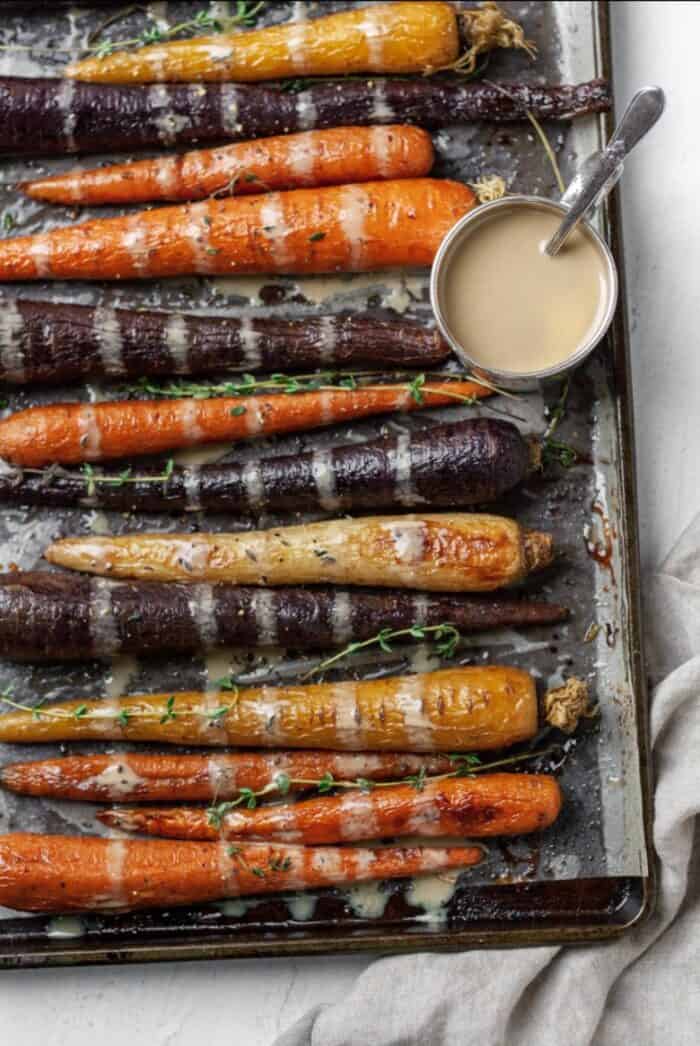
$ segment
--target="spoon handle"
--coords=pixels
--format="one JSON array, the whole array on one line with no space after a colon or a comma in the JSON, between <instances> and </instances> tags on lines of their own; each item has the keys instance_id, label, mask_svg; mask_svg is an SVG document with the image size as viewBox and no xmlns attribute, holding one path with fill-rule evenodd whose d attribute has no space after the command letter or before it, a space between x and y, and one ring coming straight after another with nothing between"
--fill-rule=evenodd
<instances>
[{"instance_id":1,"label":"spoon handle","mask_svg":"<svg viewBox=\"0 0 700 1046\"><path fill-rule=\"evenodd\" d=\"M572 231L608 186L618 179L624 158L658 120L664 110L665 98L663 90L656 86L648 86L639 90L632 98L607 145L586 170L585 175L572 193L565 194L565 202L569 205L569 209L560 226L545 247L545 252L551 256L556 255Z\"/></svg>"}]
</instances>

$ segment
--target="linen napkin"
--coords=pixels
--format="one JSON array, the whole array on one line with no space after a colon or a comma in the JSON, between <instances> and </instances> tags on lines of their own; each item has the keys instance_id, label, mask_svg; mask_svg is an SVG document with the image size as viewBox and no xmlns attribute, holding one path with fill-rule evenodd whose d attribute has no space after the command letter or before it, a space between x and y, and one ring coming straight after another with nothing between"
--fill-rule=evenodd
<instances>
[{"instance_id":1,"label":"linen napkin","mask_svg":"<svg viewBox=\"0 0 700 1046\"><path fill-rule=\"evenodd\" d=\"M364 971L347 997L336 1005L315 1007L276 1041L275 1046L528 1046L617 1046L628 1039L641 1046L697 1046L700 1006L700 840L694 844L694 819L700 807L700 519L698 515L644 589L649 665L655 685L652 707L652 732L656 777L654 841L660 864L659 905L652 917L618 941L594 945L466 952L446 955L432 953L378 960Z\"/></svg>"}]
</instances>

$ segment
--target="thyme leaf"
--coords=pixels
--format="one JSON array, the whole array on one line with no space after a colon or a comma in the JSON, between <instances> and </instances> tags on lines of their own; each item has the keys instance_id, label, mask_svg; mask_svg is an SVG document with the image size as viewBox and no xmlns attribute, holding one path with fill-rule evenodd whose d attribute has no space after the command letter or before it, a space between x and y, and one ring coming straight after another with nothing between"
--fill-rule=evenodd
<instances>
[{"instance_id":1,"label":"thyme leaf","mask_svg":"<svg viewBox=\"0 0 700 1046\"><path fill-rule=\"evenodd\" d=\"M174 695L167 698L165 713L160 717L160 724L163 725L175 720L178 714L174 711L175 699Z\"/></svg>"},{"instance_id":2,"label":"thyme leaf","mask_svg":"<svg viewBox=\"0 0 700 1046\"><path fill-rule=\"evenodd\" d=\"M292 865L292 861L291 857L287 857L283 858L279 857L274 857L269 860L268 865L272 871L288 871Z\"/></svg>"}]
</instances>

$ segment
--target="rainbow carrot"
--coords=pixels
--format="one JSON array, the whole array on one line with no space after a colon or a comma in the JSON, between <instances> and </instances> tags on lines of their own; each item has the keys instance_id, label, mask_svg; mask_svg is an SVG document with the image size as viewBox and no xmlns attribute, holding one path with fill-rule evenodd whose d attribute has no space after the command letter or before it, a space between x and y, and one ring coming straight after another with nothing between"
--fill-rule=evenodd
<instances>
[{"instance_id":1,"label":"rainbow carrot","mask_svg":"<svg viewBox=\"0 0 700 1046\"><path fill-rule=\"evenodd\" d=\"M348 518L239 533L166 533L66 538L57 541L44 552L47 559L57 565L104 576L133 578L148 581L203 581L270 586L294 584L334 584L405 588L435 592L489 591L517 584L552 562L553 550L551 534L525 530L513 519L487 514L450 512L419 515Z\"/></svg>"},{"instance_id":2,"label":"rainbow carrot","mask_svg":"<svg viewBox=\"0 0 700 1046\"><path fill-rule=\"evenodd\" d=\"M319 750L306 751L241 752L204 755L122 753L115 755L98 754L70 756L7 765L0 770L0 785L20 794L96 802L128 800L142 802L228 800L239 796L242 789L275 791L276 782L283 776L291 792L310 787L295 781L318 781L329 775L336 780L388 780L421 774L439 774L454 769L449 756L388 752L335 753Z\"/></svg>"},{"instance_id":3,"label":"rainbow carrot","mask_svg":"<svg viewBox=\"0 0 700 1046\"><path fill-rule=\"evenodd\" d=\"M98 739L194 745L368 751L457 752L500 749L534 737L538 728L538 702L534 678L527 672L511 666L485 665L371 680L242 689L236 693L220 692L139 695L111 701L81 700L53 703L36 710L22 708L0 716L0 742L24 743Z\"/></svg>"},{"instance_id":4,"label":"rainbow carrot","mask_svg":"<svg viewBox=\"0 0 700 1046\"><path fill-rule=\"evenodd\" d=\"M183 807L116 808L99 812L98 819L109 827L156 836L192 840L260 840L309 845L330 844L412 836L424 837L455 836L478 838L525 834L546 828L556 820L561 807L561 791L555 778L543 775L497 773L469 778L459 777L433 780L416 777L414 784L399 784L374 790L350 791L340 795L317 797L298 802L268 804L250 810L240 806L235 809Z\"/></svg>"},{"instance_id":5,"label":"rainbow carrot","mask_svg":"<svg viewBox=\"0 0 700 1046\"><path fill-rule=\"evenodd\" d=\"M228 898L352 883L387 878L404 878L423 873L474 866L482 858L482 849L474 846L360 849L353 847L295 847L261 844L234 846L227 843L174 842L167 840L132 840L17 833L0 836L0 905L20 910L58 912L66 911L131 909L190 905Z\"/></svg>"},{"instance_id":6,"label":"rainbow carrot","mask_svg":"<svg viewBox=\"0 0 700 1046\"><path fill-rule=\"evenodd\" d=\"M525 40L522 28L506 16L493 1L457 13L451 3L433 2L378 3L302 22L271 26L257 30L174 41L77 61L67 66L66 75L80 80L116 83L187 81L264 81L287 77L334 76L354 73L425 74L447 67L473 71L478 55L498 47L523 49L532 56L534 46ZM469 48L460 56L463 33Z\"/></svg>"},{"instance_id":7,"label":"rainbow carrot","mask_svg":"<svg viewBox=\"0 0 700 1046\"><path fill-rule=\"evenodd\" d=\"M446 232L477 203L470 187L450 180L418 178L306 189L241 198L216 199L140 212L126 216L98 219L36 235L0 240L0 281L42 279L130 279L203 274L230 275L269 273L316 273L366 271L430 265Z\"/></svg>"},{"instance_id":8,"label":"rainbow carrot","mask_svg":"<svg viewBox=\"0 0 700 1046\"><path fill-rule=\"evenodd\" d=\"M427 175L433 165L434 153L430 135L422 129L403 125L336 128L267 138L205 150L89 169L79 169L22 183L19 187L33 199L68 205L128 204L152 201L176 201L199 200L214 195L236 195L383 179L413 178Z\"/></svg>"},{"instance_id":9,"label":"rainbow carrot","mask_svg":"<svg viewBox=\"0 0 700 1046\"><path fill-rule=\"evenodd\" d=\"M266 435L312 429L377 414L449 405L461 400L489 396L492 390L473 381L425 382L417 395L408 384L362 386L352 389L334 387L293 394L282 393L203 399L191 398L115 401L95 403L62 403L29 408L0 421L0 458L25 467L92 462L157 453L211 442L236 441Z\"/></svg>"}]
</instances>

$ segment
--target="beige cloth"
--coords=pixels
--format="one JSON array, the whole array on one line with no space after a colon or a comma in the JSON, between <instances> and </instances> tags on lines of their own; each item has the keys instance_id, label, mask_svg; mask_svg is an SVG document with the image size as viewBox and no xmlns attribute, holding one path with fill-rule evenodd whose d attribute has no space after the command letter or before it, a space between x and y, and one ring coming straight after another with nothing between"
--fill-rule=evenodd
<instances>
[{"instance_id":1,"label":"beige cloth","mask_svg":"<svg viewBox=\"0 0 700 1046\"><path fill-rule=\"evenodd\" d=\"M332 1006L316 1008L278 1039L275 1046L619 1046L628 1041L638 1046L698 1046L700 1034L700 844L693 845L695 820L700 804L700 520L698 516L645 588L650 664L654 679L663 679L654 689L652 709L652 731L657 779L655 802L654 840L660 861L660 895L655 915L618 941L598 945L467 952L456 955L424 954L378 960L362 973L346 999Z\"/></svg>"}]
</instances>

